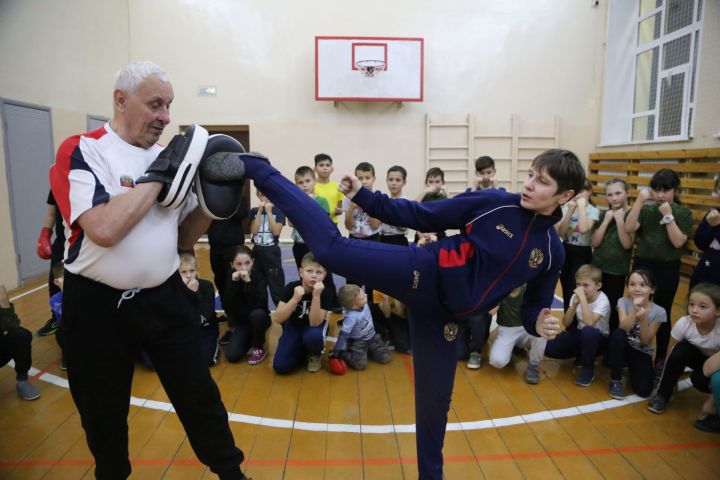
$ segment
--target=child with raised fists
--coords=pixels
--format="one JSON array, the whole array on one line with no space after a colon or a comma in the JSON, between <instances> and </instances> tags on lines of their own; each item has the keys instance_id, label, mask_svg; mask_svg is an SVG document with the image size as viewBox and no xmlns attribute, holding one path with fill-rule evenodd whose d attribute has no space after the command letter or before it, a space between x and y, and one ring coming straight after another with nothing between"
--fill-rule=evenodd
<instances>
[{"instance_id":1,"label":"child with raised fists","mask_svg":"<svg viewBox=\"0 0 720 480\"><path fill-rule=\"evenodd\" d=\"M625 395L622 379L623 366L628 365L630 382L635 393L643 398L649 396L653 388L654 374L652 355L654 349L653 345L656 334L661 325L667 321L665 310L653 302L653 295L655 291L655 281L652 272L642 267L632 271L628 278L628 296L620 299L617 304L619 326L610 336L608 348L608 357L610 369L609 395L616 399L623 399Z\"/></svg>"}]
</instances>

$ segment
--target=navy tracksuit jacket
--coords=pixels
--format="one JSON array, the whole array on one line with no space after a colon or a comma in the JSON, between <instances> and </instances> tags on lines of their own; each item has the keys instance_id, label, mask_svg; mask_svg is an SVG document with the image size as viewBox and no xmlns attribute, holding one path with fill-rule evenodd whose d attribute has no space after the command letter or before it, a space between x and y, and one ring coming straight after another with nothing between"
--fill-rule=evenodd
<instances>
[{"instance_id":1,"label":"navy tracksuit jacket","mask_svg":"<svg viewBox=\"0 0 720 480\"><path fill-rule=\"evenodd\" d=\"M416 428L418 467L421 480L442 479L442 450L457 361L456 338L459 324L467 314L487 312L515 287L528 283L522 310L524 325L530 333L535 334L535 324L540 310L551 305L564 257L564 248L553 226L561 219L558 213L551 216L540 215L520 207L520 195L494 190L464 193L450 199L427 203L391 198L381 193L362 189L352 200L370 215L387 223L422 231L461 230L460 234L447 237L426 247L403 246L345 238L317 203L267 163L250 157L245 163L246 174L265 195L290 219L320 263L334 273L355 278L405 303L409 309L415 380Z\"/></svg>"}]
</instances>

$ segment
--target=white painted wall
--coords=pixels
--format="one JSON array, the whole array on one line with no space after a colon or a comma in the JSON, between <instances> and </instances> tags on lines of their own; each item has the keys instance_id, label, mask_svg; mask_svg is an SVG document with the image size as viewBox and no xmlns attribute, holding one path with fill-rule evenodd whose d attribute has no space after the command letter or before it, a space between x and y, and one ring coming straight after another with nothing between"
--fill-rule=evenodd
<instances>
[{"instance_id":1,"label":"white painted wall","mask_svg":"<svg viewBox=\"0 0 720 480\"><path fill-rule=\"evenodd\" d=\"M554 114L561 117L561 145L576 152L583 159L596 148L599 127L604 55L606 2L597 7L583 0L455 0L448 2L412 0L349 2L318 0L312 2L237 0L65 0L57 3L38 0L5 0L0 3L0 96L52 107L55 137L83 130L85 113L110 116L113 78L117 69L129 59L151 59L169 72L176 96L166 140L183 123L249 125L252 148L264 153L287 175L299 165L312 163L313 155L322 151L334 156L337 173L350 171L360 161L371 161L379 172L377 186L384 187L384 171L392 164L403 164L409 171L408 195L418 194L424 177L425 114L464 119L470 113L486 131L506 131L510 114L518 113L526 126L550 127ZM314 100L314 35L408 36L425 38L425 102L404 105L318 102ZM3 264L0 281L14 288L18 274L5 266L13 265L7 187L0 179L0 260ZM217 97L198 97L199 85L217 85ZM4 171L4 156L0 149L0 176Z\"/></svg>"}]
</instances>

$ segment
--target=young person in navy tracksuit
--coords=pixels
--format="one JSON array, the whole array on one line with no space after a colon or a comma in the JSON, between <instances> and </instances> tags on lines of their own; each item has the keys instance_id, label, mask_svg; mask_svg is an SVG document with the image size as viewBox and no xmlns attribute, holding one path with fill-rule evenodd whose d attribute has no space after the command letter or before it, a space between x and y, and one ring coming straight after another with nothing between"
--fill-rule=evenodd
<instances>
[{"instance_id":1,"label":"young person in navy tracksuit","mask_svg":"<svg viewBox=\"0 0 720 480\"><path fill-rule=\"evenodd\" d=\"M421 479L442 479L442 449L456 365L456 339L459 325L468 315L489 310L514 288L528 283L521 311L524 325L530 333L552 339L560 331L559 321L549 311L564 258L563 246L553 226L560 220L559 207L570 199L582 186L586 174L575 154L565 150L549 150L534 159L521 195L493 190L460 194L450 199L427 203L390 198L379 192L373 193L362 187L357 177L345 176L340 187L349 198L370 215L385 222L427 232L460 229L460 233L421 248L400 246L343 238L323 210L311 199L260 156L242 154L246 174L268 198L290 218L320 262L339 274L356 277L406 304L412 313L411 334L414 356L418 467Z\"/></svg>"}]
</instances>

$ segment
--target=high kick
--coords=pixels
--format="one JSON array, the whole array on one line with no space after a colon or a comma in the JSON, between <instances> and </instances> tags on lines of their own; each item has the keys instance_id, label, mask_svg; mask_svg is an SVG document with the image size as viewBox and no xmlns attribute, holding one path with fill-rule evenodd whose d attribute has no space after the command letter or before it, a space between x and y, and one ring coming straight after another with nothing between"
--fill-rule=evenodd
<instances>
[{"instance_id":1,"label":"high kick","mask_svg":"<svg viewBox=\"0 0 720 480\"><path fill-rule=\"evenodd\" d=\"M407 247L342 237L328 215L315 201L263 160L245 156L245 174L292 222L318 261L332 272L352 277L405 303L408 307L413 354L416 419L416 437L419 475L422 480L442 480L442 451L457 361L457 344L452 329L457 326L455 316L442 304L438 282L437 251L434 245L418 248L413 245Z\"/></svg>"}]
</instances>

